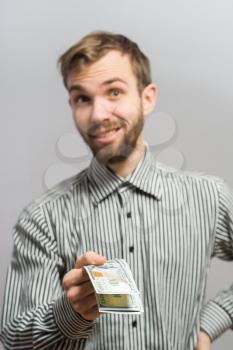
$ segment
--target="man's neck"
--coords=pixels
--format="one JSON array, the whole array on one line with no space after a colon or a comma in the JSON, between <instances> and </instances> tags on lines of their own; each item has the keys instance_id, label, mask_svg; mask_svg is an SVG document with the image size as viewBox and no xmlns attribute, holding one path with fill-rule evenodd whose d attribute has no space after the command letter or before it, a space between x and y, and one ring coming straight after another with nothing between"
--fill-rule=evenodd
<instances>
[{"instance_id":1,"label":"man's neck","mask_svg":"<svg viewBox=\"0 0 233 350\"><path fill-rule=\"evenodd\" d=\"M127 178L134 170L137 166L140 160L144 157L146 149L145 143L144 142L134 149L127 159L122 160L114 164L112 164L108 165L108 169L109 168L116 174L124 178Z\"/></svg>"}]
</instances>

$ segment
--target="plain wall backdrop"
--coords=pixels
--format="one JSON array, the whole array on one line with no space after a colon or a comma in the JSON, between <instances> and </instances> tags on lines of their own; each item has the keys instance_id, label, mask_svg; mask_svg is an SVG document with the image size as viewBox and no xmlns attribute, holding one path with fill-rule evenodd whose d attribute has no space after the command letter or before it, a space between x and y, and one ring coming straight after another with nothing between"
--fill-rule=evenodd
<instances>
[{"instance_id":1,"label":"plain wall backdrop","mask_svg":"<svg viewBox=\"0 0 233 350\"><path fill-rule=\"evenodd\" d=\"M0 202L0 298L1 312L6 272L12 248L12 228L21 210L34 198L42 194L48 185L86 165L90 158L90 155L76 132L67 102L67 95L55 64L59 55L88 32L101 29L122 33L135 40L149 57L151 61L154 82L158 85L159 97L156 110L149 118L146 125L146 138L160 159L176 166L191 170L198 170L225 178L233 187L233 173L232 156L233 140L232 136L233 124L233 23L232 18L233 2L229 0L214 1L208 0L142 0L120 0L116 1L98 0L77 1L45 0L36 1L28 0L0 0L0 91L1 107L0 152L1 157ZM213 260L208 282L207 299L232 283L232 264ZM232 350L233 333L229 331L213 344L213 349Z\"/></svg>"}]
</instances>

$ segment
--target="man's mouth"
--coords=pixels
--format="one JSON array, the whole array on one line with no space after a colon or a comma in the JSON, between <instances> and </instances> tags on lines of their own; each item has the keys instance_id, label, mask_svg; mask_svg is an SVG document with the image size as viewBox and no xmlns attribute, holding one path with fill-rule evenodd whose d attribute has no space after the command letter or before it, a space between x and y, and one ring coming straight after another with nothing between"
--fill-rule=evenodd
<instances>
[{"instance_id":1,"label":"man's mouth","mask_svg":"<svg viewBox=\"0 0 233 350\"><path fill-rule=\"evenodd\" d=\"M104 130L104 131L93 134L92 137L97 138L108 138L113 136L120 128L121 127L116 127L118 128L114 128L110 130Z\"/></svg>"},{"instance_id":2,"label":"man's mouth","mask_svg":"<svg viewBox=\"0 0 233 350\"><path fill-rule=\"evenodd\" d=\"M105 145L112 143L117 139L122 128L123 127L116 127L114 128L108 129L104 129L100 130L97 132L90 134L91 138L92 138L93 142L100 144Z\"/></svg>"}]
</instances>

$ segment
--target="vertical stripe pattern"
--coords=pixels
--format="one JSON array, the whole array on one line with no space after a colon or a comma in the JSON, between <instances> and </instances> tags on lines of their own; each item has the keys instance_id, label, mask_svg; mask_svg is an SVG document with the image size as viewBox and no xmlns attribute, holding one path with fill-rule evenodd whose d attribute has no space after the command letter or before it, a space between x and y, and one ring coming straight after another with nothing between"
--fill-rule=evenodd
<instances>
[{"instance_id":1,"label":"vertical stripe pattern","mask_svg":"<svg viewBox=\"0 0 233 350\"><path fill-rule=\"evenodd\" d=\"M113 173L93 159L89 167L76 176L61 183L30 204L21 214L14 228L14 246L12 258L7 277L0 338L6 349L89 350L145 350L194 350L200 329L205 330L213 340L227 329L233 327L233 286L219 293L215 298L204 305L207 275L211 259L215 256L227 260L233 260L233 197L231 189L220 179L201 174L178 171L156 163L151 153L147 151L135 170L126 180ZM104 255L107 259L124 258L129 264L140 292L144 307L144 315L103 315L94 322L86 321L72 309L62 288L62 279L65 273L72 269L78 256L90 250Z\"/></svg>"}]
</instances>

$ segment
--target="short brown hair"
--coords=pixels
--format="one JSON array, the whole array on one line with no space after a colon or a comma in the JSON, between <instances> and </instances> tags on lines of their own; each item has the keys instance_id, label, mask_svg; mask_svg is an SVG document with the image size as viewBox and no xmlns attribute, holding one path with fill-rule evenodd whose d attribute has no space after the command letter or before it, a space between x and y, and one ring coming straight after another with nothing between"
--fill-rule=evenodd
<instances>
[{"instance_id":1,"label":"short brown hair","mask_svg":"<svg viewBox=\"0 0 233 350\"><path fill-rule=\"evenodd\" d=\"M147 57L140 49L137 44L126 37L122 35L104 31L97 31L89 34L84 37L77 43L60 56L58 63L63 79L64 84L67 89L67 79L69 74L73 72L79 73L84 67L93 64L105 55L109 50L119 50L122 54L126 54L129 56L131 63L133 72L137 78L139 94L141 93L146 86L151 83L151 78L150 63Z\"/></svg>"}]
</instances>

